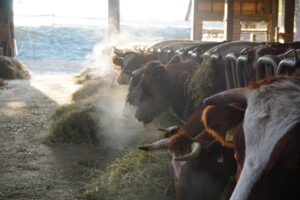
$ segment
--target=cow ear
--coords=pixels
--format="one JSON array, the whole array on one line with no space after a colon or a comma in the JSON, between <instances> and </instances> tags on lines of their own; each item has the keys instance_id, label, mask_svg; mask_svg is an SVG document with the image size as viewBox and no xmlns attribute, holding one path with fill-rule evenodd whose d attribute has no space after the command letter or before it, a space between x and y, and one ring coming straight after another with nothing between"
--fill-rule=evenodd
<instances>
[{"instance_id":1,"label":"cow ear","mask_svg":"<svg viewBox=\"0 0 300 200\"><path fill-rule=\"evenodd\" d=\"M118 56L114 56L112 59L112 61L115 65L123 67L123 58L122 58Z\"/></svg>"},{"instance_id":2,"label":"cow ear","mask_svg":"<svg viewBox=\"0 0 300 200\"><path fill-rule=\"evenodd\" d=\"M232 144L234 129L242 122L244 115L244 110L239 108L240 107L229 105L221 105L217 106L207 106L203 111L201 119L205 127L205 130L209 133L220 142L223 146L232 147L233 147L233 142Z\"/></svg>"},{"instance_id":3,"label":"cow ear","mask_svg":"<svg viewBox=\"0 0 300 200\"><path fill-rule=\"evenodd\" d=\"M115 55L124 57L125 56L125 52L122 50L115 47L113 47Z\"/></svg>"},{"instance_id":4,"label":"cow ear","mask_svg":"<svg viewBox=\"0 0 300 200\"><path fill-rule=\"evenodd\" d=\"M154 79L159 80L161 80L164 75L165 71L165 70L164 66L160 65L157 65L153 67L153 75Z\"/></svg>"}]
</instances>

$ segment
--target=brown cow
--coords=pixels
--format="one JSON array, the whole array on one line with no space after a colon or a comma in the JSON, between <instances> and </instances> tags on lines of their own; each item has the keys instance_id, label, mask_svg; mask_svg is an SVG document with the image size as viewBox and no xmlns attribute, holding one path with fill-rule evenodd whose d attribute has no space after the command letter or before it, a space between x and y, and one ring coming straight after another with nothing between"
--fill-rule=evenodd
<instances>
[{"instance_id":1,"label":"brown cow","mask_svg":"<svg viewBox=\"0 0 300 200\"><path fill-rule=\"evenodd\" d=\"M118 75L117 82L121 85L128 85L131 77L132 76L132 72L142 67L143 65L152 60L158 60L157 56L153 53L148 53L129 51L124 53L123 51L121 54L120 50L115 50L115 54L117 55L112 58L114 64L121 67L121 71L119 77Z\"/></svg>"},{"instance_id":2,"label":"brown cow","mask_svg":"<svg viewBox=\"0 0 300 200\"><path fill-rule=\"evenodd\" d=\"M184 120L186 119L194 108L194 103L189 90L189 81L197 67L199 68L197 62L186 60L181 62L179 58L175 63L173 58L168 65L164 65L158 62L150 62L144 67L136 71L133 76L129 87L128 102L132 105L137 106L136 118L140 121L147 123L151 121L160 113L167 110L170 106L174 110L178 117ZM225 90L226 88L224 72L224 66L208 66L219 72L214 74L212 84L208 82L203 82L204 88L210 88L204 92L208 93L203 97ZM207 51L208 54L216 52L222 57L227 52L238 52L247 47L252 47L258 45L258 43L244 42L229 42L217 46ZM209 59L208 56L203 59Z\"/></svg>"},{"instance_id":3,"label":"brown cow","mask_svg":"<svg viewBox=\"0 0 300 200\"><path fill-rule=\"evenodd\" d=\"M241 169L237 174L239 178L235 189L230 200L272 200L295 199L300 199L299 189L300 167L299 157L300 153L300 94L300 77L295 77L279 76L252 83L248 87L234 89L222 92L211 97L205 100L205 104L223 104L235 102L247 102L247 106L244 119L238 127L234 134L234 146L239 168ZM221 120L223 124L227 121L230 121L229 116ZM223 113L221 108L218 113Z\"/></svg>"},{"instance_id":4,"label":"brown cow","mask_svg":"<svg viewBox=\"0 0 300 200\"><path fill-rule=\"evenodd\" d=\"M115 56L113 56L112 60L115 65L121 68L120 74L117 79L117 82L122 85L128 85L133 71L138 69L145 65L148 61L158 60L166 64L170 59L170 55L164 55L163 52L168 49L174 52L182 47L189 46L194 46L199 43L203 43L203 42L187 40L166 40L164 41L157 42L152 45L148 46L145 51L137 50L122 50L115 48L114 49Z\"/></svg>"},{"instance_id":5,"label":"brown cow","mask_svg":"<svg viewBox=\"0 0 300 200\"><path fill-rule=\"evenodd\" d=\"M130 85L127 99L128 103L138 107L135 115L138 120L144 123L149 123L160 113L167 110L171 105L176 114L181 118L183 118L185 113L188 113L191 105L193 104L188 104L188 92L186 87L188 79L189 79L198 65L198 63L191 61L181 61L180 56L176 56L166 65L156 61L150 62L142 68L134 72Z\"/></svg>"}]
</instances>

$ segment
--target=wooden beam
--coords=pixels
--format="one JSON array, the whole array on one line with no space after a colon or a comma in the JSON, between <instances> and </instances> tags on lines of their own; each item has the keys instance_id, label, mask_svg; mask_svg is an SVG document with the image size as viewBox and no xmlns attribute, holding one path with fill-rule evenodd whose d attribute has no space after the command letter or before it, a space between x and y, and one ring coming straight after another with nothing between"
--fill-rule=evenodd
<instances>
[{"instance_id":1,"label":"wooden beam","mask_svg":"<svg viewBox=\"0 0 300 200\"><path fill-rule=\"evenodd\" d=\"M119 0L108 0L108 39L110 39L116 35L120 32L120 4Z\"/></svg>"},{"instance_id":2,"label":"wooden beam","mask_svg":"<svg viewBox=\"0 0 300 200\"><path fill-rule=\"evenodd\" d=\"M296 23L296 30L295 41L300 41L300 0L297 0L295 7Z\"/></svg>"},{"instance_id":3,"label":"wooden beam","mask_svg":"<svg viewBox=\"0 0 300 200\"><path fill-rule=\"evenodd\" d=\"M14 55L14 47L15 49L14 42L14 32L13 13L13 9L12 4L13 6L13 1L11 0L4 0L0 5L0 44L1 50L3 53L3 55L13 57Z\"/></svg>"},{"instance_id":4,"label":"wooden beam","mask_svg":"<svg viewBox=\"0 0 300 200\"><path fill-rule=\"evenodd\" d=\"M191 39L194 40L199 40L198 36L197 35L197 34L199 30L199 28L203 29L202 28L202 20L201 22L197 21L199 20L198 17L199 13L198 10L198 6L199 0L192 0L192 22ZM197 27L197 23L198 25L200 22L201 26L201 27Z\"/></svg>"},{"instance_id":5,"label":"wooden beam","mask_svg":"<svg viewBox=\"0 0 300 200\"><path fill-rule=\"evenodd\" d=\"M284 42L293 42L294 34L293 32L294 28L294 24L295 0L283 0L284 4L283 3L284 9L283 7L284 15L284 29L285 31L283 35L282 35Z\"/></svg>"},{"instance_id":6,"label":"wooden beam","mask_svg":"<svg viewBox=\"0 0 300 200\"><path fill-rule=\"evenodd\" d=\"M234 0L225 0L224 15L224 39L227 40L233 40L234 28Z\"/></svg>"}]
</instances>

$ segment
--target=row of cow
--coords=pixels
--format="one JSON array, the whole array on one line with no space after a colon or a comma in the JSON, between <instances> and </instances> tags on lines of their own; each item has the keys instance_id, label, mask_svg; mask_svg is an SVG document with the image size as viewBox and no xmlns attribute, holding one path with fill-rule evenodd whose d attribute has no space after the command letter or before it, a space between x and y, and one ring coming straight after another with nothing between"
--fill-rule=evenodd
<instances>
[{"instance_id":1,"label":"row of cow","mask_svg":"<svg viewBox=\"0 0 300 200\"><path fill-rule=\"evenodd\" d=\"M173 156L172 163L178 200L192 200L196 199L209 200L252 200L300 199L300 194L297 190L300 185L300 143L298 131L300 116L300 110L298 106L300 102L300 77L296 77L299 64L298 55L300 47L300 42L286 44L276 43L259 43L235 41L217 42L175 41L168 41L163 51L172 50L176 54L171 56L158 56L159 51L153 47L136 51L124 51L116 49L113 62L121 67L121 72L117 82L130 85L126 102L137 107L135 117L144 123L149 123L160 113L167 110L171 107L177 116L184 122L182 126L174 126L163 129L166 133L164 138L152 144L139 147L144 150L169 149ZM193 91L200 89L204 91L199 95L193 95ZM210 76L211 82L198 80L207 78L204 76ZM208 68L211 74L203 73L204 68Z\"/></svg>"}]
</instances>

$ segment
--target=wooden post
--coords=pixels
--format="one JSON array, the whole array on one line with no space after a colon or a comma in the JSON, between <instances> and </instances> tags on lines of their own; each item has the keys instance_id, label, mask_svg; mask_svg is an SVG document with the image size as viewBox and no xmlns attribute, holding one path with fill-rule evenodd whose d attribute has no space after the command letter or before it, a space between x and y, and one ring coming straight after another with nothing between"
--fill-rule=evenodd
<instances>
[{"instance_id":1,"label":"wooden post","mask_svg":"<svg viewBox=\"0 0 300 200\"><path fill-rule=\"evenodd\" d=\"M285 33L284 31L283 38L285 43L292 42L293 42L294 34L293 35L294 23L294 18L295 4L295 0L284 0L284 5L283 3L284 9L283 7L284 15L284 27Z\"/></svg>"},{"instance_id":2,"label":"wooden post","mask_svg":"<svg viewBox=\"0 0 300 200\"><path fill-rule=\"evenodd\" d=\"M119 33L120 31L120 4L119 0L108 0L108 38L109 40Z\"/></svg>"},{"instance_id":3,"label":"wooden post","mask_svg":"<svg viewBox=\"0 0 300 200\"><path fill-rule=\"evenodd\" d=\"M295 3L296 9L295 7L296 22L296 34L294 39L296 40L294 41L300 41L300 0L297 0L296 5Z\"/></svg>"},{"instance_id":4,"label":"wooden post","mask_svg":"<svg viewBox=\"0 0 300 200\"><path fill-rule=\"evenodd\" d=\"M199 40L199 38L197 36L197 27L198 29L197 25L198 15L197 17L198 12L197 12L199 0L192 0L192 23L191 38L193 40ZM202 29L202 26L201 27Z\"/></svg>"},{"instance_id":5,"label":"wooden post","mask_svg":"<svg viewBox=\"0 0 300 200\"><path fill-rule=\"evenodd\" d=\"M233 40L234 28L234 0L225 0L224 11L224 39L227 40Z\"/></svg>"},{"instance_id":6,"label":"wooden post","mask_svg":"<svg viewBox=\"0 0 300 200\"><path fill-rule=\"evenodd\" d=\"M3 52L3 55L13 57L14 55L14 33L13 14L13 0L5 0L0 2L0 46Z\"/></svg>"}]
</instances>

